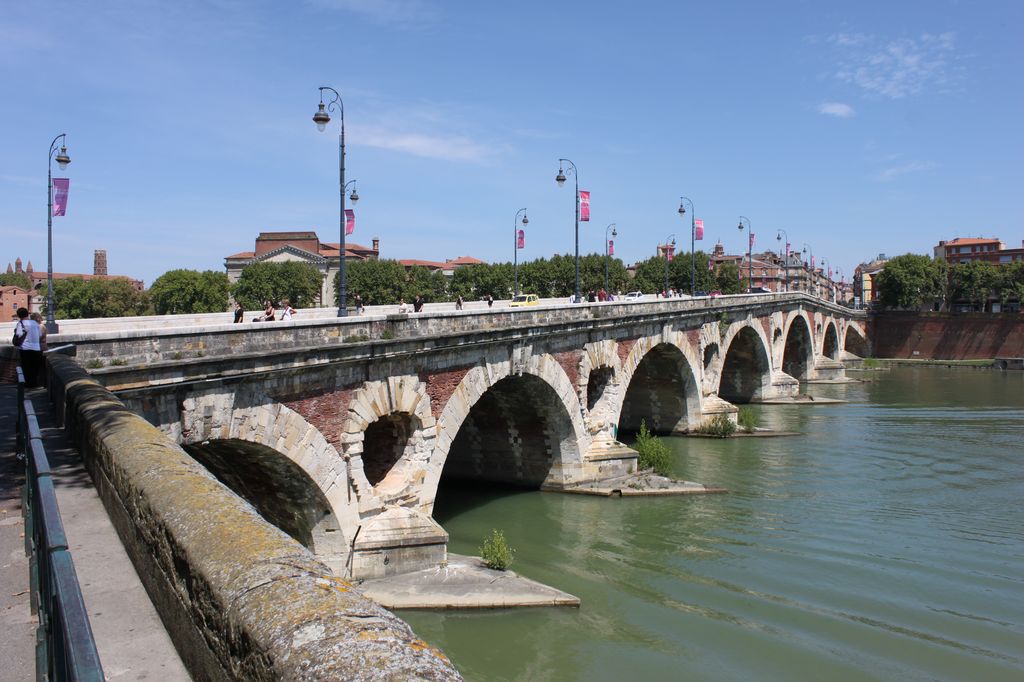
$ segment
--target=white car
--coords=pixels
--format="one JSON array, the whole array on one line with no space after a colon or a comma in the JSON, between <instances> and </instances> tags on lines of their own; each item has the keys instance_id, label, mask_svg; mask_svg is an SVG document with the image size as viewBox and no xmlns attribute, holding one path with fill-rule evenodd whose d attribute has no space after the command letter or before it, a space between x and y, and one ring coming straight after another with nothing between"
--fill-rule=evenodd
<instances>
[{"instance_id":1,"label":"white car","mask_svg":"<svg viewBox=\"0 0 1024 682\"><path fill-rule=\"evenodd\" d=\"M628 301L642 300L644 296L643 292L639 291L634 291L626 294L623 298Z\"/></svg>"}]
</instances>

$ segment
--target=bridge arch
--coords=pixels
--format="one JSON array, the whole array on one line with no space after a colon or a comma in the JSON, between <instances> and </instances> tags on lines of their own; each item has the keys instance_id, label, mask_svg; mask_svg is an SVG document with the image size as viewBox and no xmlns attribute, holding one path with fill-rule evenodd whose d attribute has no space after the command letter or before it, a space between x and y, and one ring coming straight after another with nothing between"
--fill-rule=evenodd
<instances>
[{"instance_id":1,"label":"bridge arch","mask_svg":"<svg viewBox=\"0 0 1024 682\"><path fill-rule=\"evenodd\" d=\"M351 478L363 512L372 507L395 503L419 494L418 484L425 476L436 438L436 422L432 414L430 398L423 384L416 375L402 375L366 382L352 393L343 423L342 452L351 462Z\"/></svg>"},{"instance_id":2,"label":"bridge arch","mask_svg":"<svg viewBox=\"0 0 1024 682\"><path fill-rule=\"evenodd\" d=\"M810 323L805 315L801 312L796 312L788 319L784 337L785 341L783 348L781 365L783 372L798 380L807 380L814 367L814 343Z\"/></svg>"},{"instance_id":3,"label":"bridge arch","mask_svg":"<svg viewBox=\"0 0 1024 682\"><path fill-rule=\"evenodd\" d=\"M593 435L605 430L617 422L617 411L621 389L622 362L618 354L618 345L612 338L586 344L580 362L577 383L581 404L586 407L585 422L589 432Z\"/></svg>"},{"instance_id":4,"label":"bridge arch","mask_svg":"<svg viewBox=\"0 0 1024 682\"><path fill-rule=\"evenodd\" d=\"M733 403L748 403L761 398L771 391L771 361L769 351L770 346L762 326L744 320L732 323L724 336L722 345L726 350L723 358L718 389L719 397Z\"/></svg>"},{"instance_id":5,"label":"bridge arch","mask_svg":"<svg viewBox=\"0 0 1024 682\"><path fill-rule=\"evenodd\" d=\"M633 346L623 366L622 384L625 388L618 407L618 423L621 430L629 432L638 431L642 421L646 421L648 428L656 433L684 432L701 421L701 390L698 370L702 365L684 334L677 332L641 338Z\"/></svg>"},{"instance_id":6,"label":"bridge arch","mask_svg":"<svg viewBox=\"0 0 1024 682\"><path fill-rule=\"evenodd\" d=\"M438 417L438 435L421 500L421 508L431 512L442 473L459 478L479 479L526 487L560 483L582 468L582 454L589 444L578 394L562 368L551 355L524 353L511 359L472 368L460 381Z\"/></svg>"},{"instance_id":7,"label":"bridge arch","mask_svg":"<svg viewBox=\"0 0 1024 682\"><path fill-rule=\"evenodd\" d=\"M234 404L207 416L207 408L224 397L199 395L188 398L183 405L180 445L230 489L251 504L267 520L308 548L339 575L345 575L350 551L349 542L358 526L358 513L348 499L348 477L344 460L318 429L292 410L263 396L233 395Z\"/></svg>"},{"instance_id":8,"label":"bridge arch","mask_svg":"<svg viewBox=\"0 0 1024 682\"><path fill-rule=\"evenodd\" d=\"M822 355L833 360L838 360L840 349L838 334L834 320L826 318L822 341Z\"/></svg>"},{"instance_id":9,"label":"bridge arch","mask_svg":"<svg viewBox=\"0 0 1024 682\"><path fill-rule=\"evenodd\" d=\"M857 324L849 323L846 327L843 346L845 352L862 358L870 356L870 348L866 336L861 328Z\"/></svg>"}]
</instances>

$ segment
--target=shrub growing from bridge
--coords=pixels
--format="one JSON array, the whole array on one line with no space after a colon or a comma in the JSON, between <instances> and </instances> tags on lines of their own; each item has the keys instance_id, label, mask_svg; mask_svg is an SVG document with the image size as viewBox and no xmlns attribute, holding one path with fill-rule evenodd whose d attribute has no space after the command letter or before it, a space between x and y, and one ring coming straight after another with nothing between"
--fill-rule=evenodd
<instances>
[{"instance_id":1,"label":"shrub growing from bridge","mask_svg":"<svg viewBox=\"0 0 1024 682\"><path fill-rule=\"evenodd\" d=\"M480 549L482 559L487 567L496 570L504 571L511 565L515 550L509 546L502 531L493 528L490 536L484 539L483 545Z\"/></svg>"},{"instance_id":2,"label":"shrub growing from bridge","mask_svg":"<svg viewBox=\"0 0 1024 682\"><path fill-rule=\"evenodd\" d=\"M639 453L638 468L642 470L653 469L656 473L667 476L671 469L671 452L668 446L656 436L649 431L646 425L646 421L642 419L636 441L632 447Z\"/></svg>"}]
</instances>

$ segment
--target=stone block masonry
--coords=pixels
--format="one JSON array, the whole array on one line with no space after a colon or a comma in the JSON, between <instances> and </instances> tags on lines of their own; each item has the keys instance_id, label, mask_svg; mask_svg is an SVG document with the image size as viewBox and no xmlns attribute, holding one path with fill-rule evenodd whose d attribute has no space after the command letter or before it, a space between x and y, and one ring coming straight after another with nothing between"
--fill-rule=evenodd
<instances>
[{"instance_id":1,"label":"stone block masonry","mask_svg":"<svg viewBox=\"0 0 1024 682\"><path fill-rule=\"evenodd\" d=\"M284 533L263 521L254 509L232 493L155 428L135 414L70 359L56 355L49 363L51 393L71 438L78 447L115 526L191 674L199 680L387 680L400 679L453 680L461 678L443 654L417 639L407 624L358 593Z\"/></svg>"}]
</instances>

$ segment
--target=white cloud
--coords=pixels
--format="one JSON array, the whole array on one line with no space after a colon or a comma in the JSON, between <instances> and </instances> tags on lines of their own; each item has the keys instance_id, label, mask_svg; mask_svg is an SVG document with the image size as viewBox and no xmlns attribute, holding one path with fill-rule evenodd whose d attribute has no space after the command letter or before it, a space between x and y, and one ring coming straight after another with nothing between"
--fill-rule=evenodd
<instances>
[{"instance_id":1,"label":"white cloud","mask_svg":"<svg viewBox=\"0 0 1024 682\"><path fill-rule=\"evenodd\" d=\"M410 154L422 157L453 161L483 162L494 155L498 150L460 135L431 134L416 132L399 132L395 130L374 126L358 128L349 138L353 143Z\"/></svg>"},{"instance_id":2,"label":"white cloud","mask_svg":"<svg viewBox=\"0 0 1024 682\"><path fill-rule=\"evenodd\" d=\"M904 164L889 167L879 172L876 176L877 180L883 182L891 181L901 176L912 173L930 170L936 167L935 163L927 161L911 161Z\"/></svg>"},{"instance_id":3,"label":"white cloud","mask_svg":"<svg viewBox=\"0 0 1024 682\"><path fill-rule=\"evenodd\" d=\"M822 114L843 118L849 118L855 116L855 111L851 106L844 103L832 102L825 102L818 106L818 112Z\"/></svg>"},{"instance_id":4,"label":"white cloud","mask_svg":"<svg viewBox=\"0 0 1024 682\"><path fill-rule=\"evenodd\" d=\"M423 0L306 0L309 4L326 9L345 11L361 15L379 23L403 26L409 27L433 23L437 18L437 12L435 8Z\"/></svg>"},{"instance_id":5,"label":"white cloud","mask_svg":"<svg viewBox=\"0 0 1024 682\"><path fill-rule=\"evenodd\" d=\"M834 75L838 79L855 85L868 92L893 99L899 99L929 91L948 92L959 79L958 57L955 50L955 35L952 31L939 34L923 33L916 37L884 40L872 35L839 33L829 36L829 42L841 52L839 67Z\"/></svg>"}]
</instances>

